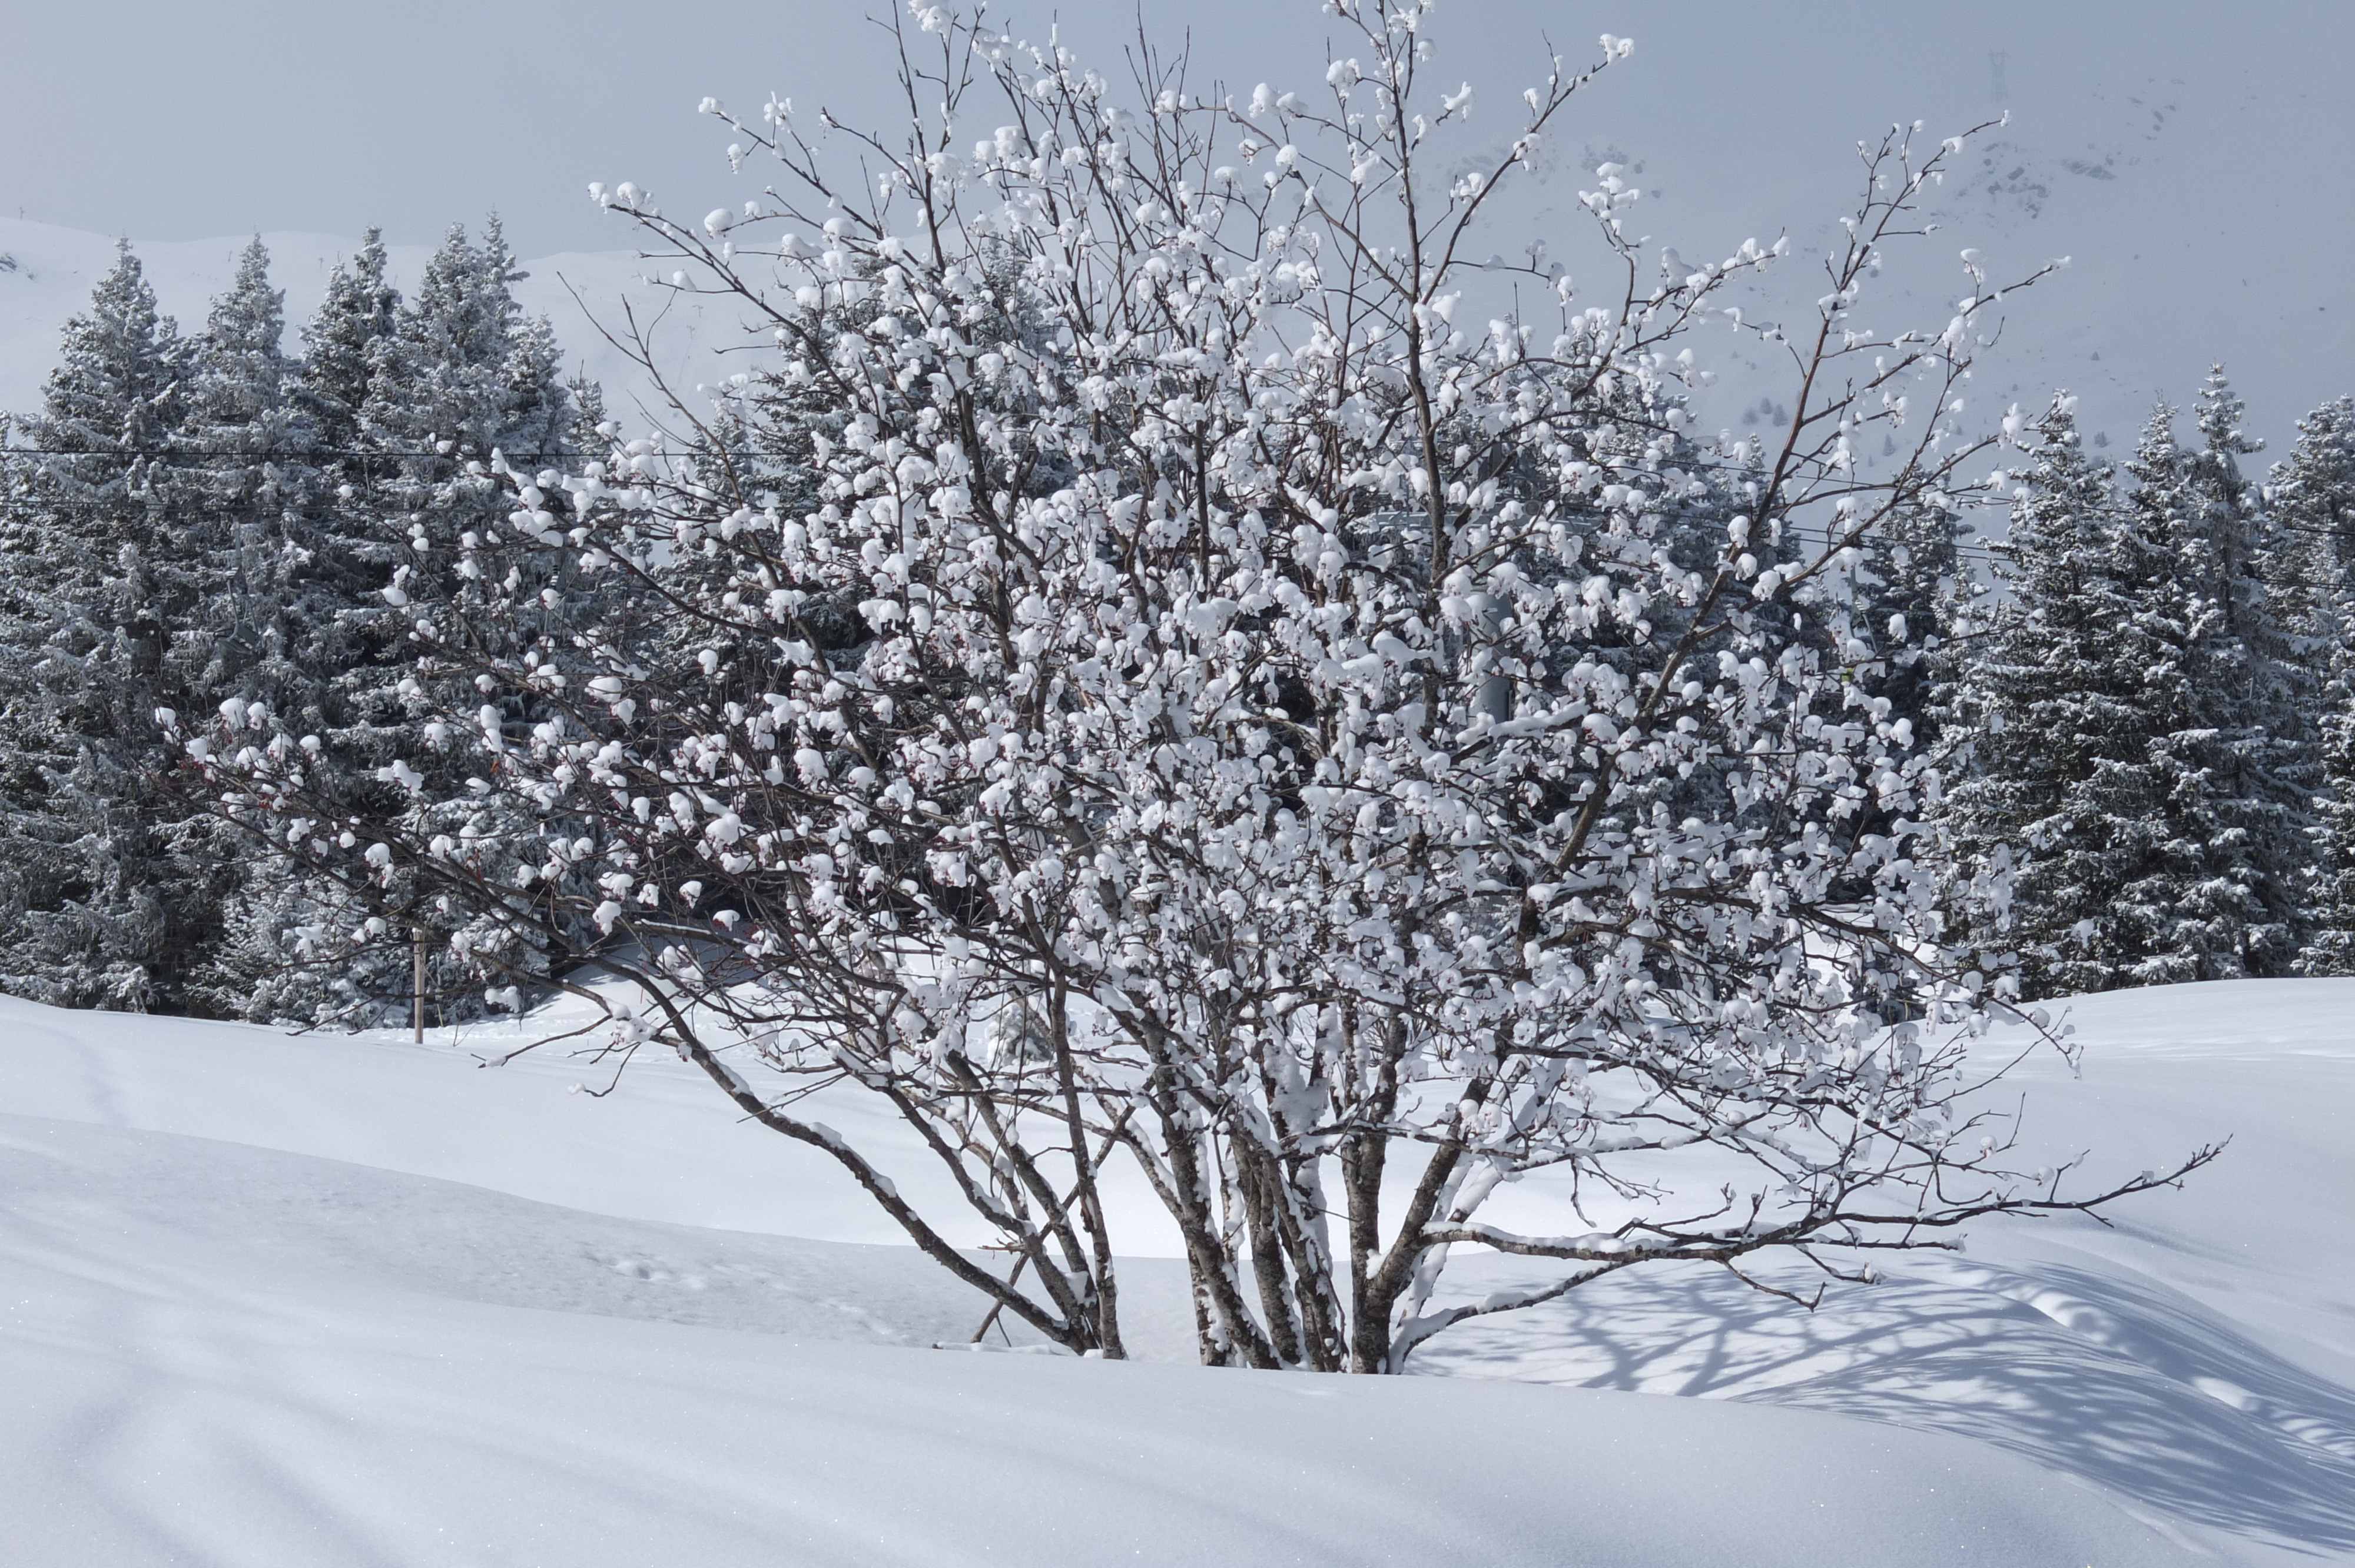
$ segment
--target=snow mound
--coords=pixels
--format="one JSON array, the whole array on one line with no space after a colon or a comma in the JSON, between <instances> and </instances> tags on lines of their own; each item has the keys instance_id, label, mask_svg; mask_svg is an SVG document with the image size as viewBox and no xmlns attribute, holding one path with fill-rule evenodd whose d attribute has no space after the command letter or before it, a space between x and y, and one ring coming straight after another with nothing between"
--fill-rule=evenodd
<instances>
[{"instance_id":1,"label":"snow mound","mask_svg":"<svg viewBox=\"0 0 2355 1568\"><path fill-rule=\"evenodd\" d=\"M1924 1255L1891 1262L1881 1285L1832 1289L1812 1314L1749 1290L1721 1273L1697 1269L1619 1277L1530 1313L1455 1330L1431 1349L1422 1371L1805 1406L1977 1438L2218 1531L2355 1561L2355 1211L2346 1200L2355 1190L2355 980L2219 982L2080 998L2068 1010L2085 1048L2082 1077L2056 1061L2030 1058L2011 1081L2027 1094L2029 1139L2052 1163L2089 1149L2095 1173L2156 1167L2201 1143L2231 1138L2225 1156L2175 1192L2120 1207L2108 1226L2083 1216L1977 1227L1964 1256ZM1518 1277L1497 1259L1457 1282L1471 1295ZM1782 1270L1777 1282L1811 1290L1800 1272Z\"/></svg>"},{"instance_id":2,"label":"snow mound","mask_svg":"<svg viewBox=\"0 0 2355 1568\"><path fill-rule=\"evenodd\" d=\"M813 1300L781 1291L783 1336L605 1317L613 1293L567 1277L614 1260L571 1258L561 1220L294 1155L244 1161L200 1140L112 1130L99 1138L11 1118L0 1138L8 1201L0 1223L0 1386L9 1391L0 1455L21 1562L142 1563L1404 1563L1689 1564L1739 1554L1748 1563L2194 1562L2168 1531L1988 1447L1817 1414L1513 1384L1228 1375L1190 1368L897 1351L794 1338ZM920 1319L922 1280L849 1268L835 1283ZM520 1244L503 1277L492 1232ZM358 1203L338 1225L314 1212ZM165 1221L208 1212L192 1230Z\"/></svg>"},{"instance_id":3,"label":"snow mound","mask_svg":"<svg viewBox=\"0 0 2355 1568\"><path fill-rule=\"evenodd\" d=\"M606 1099L565 1093L584 1070L558 1055L482 1072L467 1048L60 1012L0 1000L0 1471L21 1561L127 1563L2103 1563L2355 1560L2355 982L2193 986L2079 1001L2083 1076L2053 1063L2023 1068L2034 1137L2128 1171L2221 1135L2235 1142L2190 1188L2091 1222L1982 1227L1966 1255L1905 1260L1880 1286L1835 1288L1813 1314L1700 1271L1632 1278L1434 1340L1416 1379L1356 1380L1213 1372L1182 1364L1191 1327L1176 1264L1137 1259L1124 1277L1142 1363L932 1351L971 1339L984 1304L864 1219L847 1181L753 1128L668 1065L634 1073ZM1517 1266L1476 1258L1458 1287L1486 1295ZM465 1043L508 1049L505 1025Z\"/></svg>"}]
</instances>

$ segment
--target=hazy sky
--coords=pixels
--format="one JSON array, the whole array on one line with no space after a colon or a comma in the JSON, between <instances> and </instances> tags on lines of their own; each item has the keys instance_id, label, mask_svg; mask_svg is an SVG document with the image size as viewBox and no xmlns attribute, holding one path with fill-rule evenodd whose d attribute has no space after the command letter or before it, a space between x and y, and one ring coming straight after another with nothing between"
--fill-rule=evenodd
<instances>
[{"instance_id":1,"label":"hazy sky","mask_svg":"<svg viewBox=\"0 0 2355 1568\"><path fill-rule=\"evenodd\" d=\"M16 7L0 58L0 143L11 149L0 201L33 219L160 240L278 228L346 233L377 222L397 241L429 242L446 223L498 207L527 253L620 244L580 194L588 180L633 178L690 206L726 181L723 130L692 111L707 92L751 109L770 91L869 112L882 106L887 65L868 0L768 0L755 6L698 0L406 0L361 5L336 0L84 0ZM2155 0L1996 0L1966 6L1779 0L1738 5L1632 0L1448 0L1438 16L1443 66L1482 79L1499 103L1518 89L1542 34L1582 58L1602 30L1636 37L1640 54L1592 111L1617 135L1710 125L1727 132L1716 151L1728 161L1797 158L1823 164L1886 120L2010 107L2030 125L2045 111L2073 111L2084 92L2178 81L2195 93L2263 92L2282 136L2262 154L2307 179L2312 202L2346 204L2345 157L2355 138L2355 5L2336 0L2227 6ZM1286 59L1316 63L1333 27L1312 0L1148 0L1144 12L1156 34L1189 33L1209 72L1246 87ZM1016 0L994 8L1033 34L1054 21L1100 56L1133 24L1131 4L1066 6Z\"/></svg>"},{"instance_id":2,"label":"hazy sky","mask_svg":"<svg viewBox=\"0 0 2355 1568\"><path fill-rule=\"evenodd\" d=\"M1574 177L1602 155L1635 161L1657 198L1640 210L1651 235L1697 258L1785 229L1804 247L1851 196L1854 141L1897 119L1925 118L1937 135L2004 110L2014 115L1948 217L1962 243L1995 243L2006 267L2066 252L2078 263L2036 330L2109 366L2146 335L2169 345L2116 374L2122 400L2162 385L2186 396L2211 356L2232 360L2273 424L2349 386L2354 309L2337 298L2355 240L2355 3L2286 0L2228 8L2205 0L1984 0L1969 5L1765 0L1743 5L1644 0L1442 0L1437 70L1483 86L1473 128L1505 137L1515 96L1540 70L1541 36L1582 60L1602 31L1634 36L1639 47L1563 124L1564 169L1533 195L1529 228L1565 226ZM584 198L586 181L634 179L677 213L741 202L758 185L726 170L726 128L693 111L707 92L751 111L772 91L868 119L887 111L888 62L867 1L409 0L360 6L332 0L53 0L16 8L0 59L0 214L156 242L283 229L350 236L375 222L396 242L421 243L496 207L522 254L630 247L634 236ZM1146 0L1146 24L1163 37L1191 34L1201 78L1305 87L1316 79L1333 26L1312 0ZM1066 39L1114 63L1133 3L1062 9ZM1058 15L1039 0L995 7L1035 35Z\"/></svg>"}]
</instances>

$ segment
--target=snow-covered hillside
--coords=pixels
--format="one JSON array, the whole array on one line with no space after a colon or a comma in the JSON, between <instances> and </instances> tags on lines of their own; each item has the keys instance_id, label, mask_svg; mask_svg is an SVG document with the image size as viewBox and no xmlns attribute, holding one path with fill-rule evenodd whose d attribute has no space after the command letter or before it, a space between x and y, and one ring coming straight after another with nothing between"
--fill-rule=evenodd
<instances>
[{"instance_id":1,"label":"snow-covered hillside","mask_svg":"<svg viewBox=\"0 0 2355 1568\"><path fill-rule=\"evenodd\" d=\"M643 1064L607 1098L569 1093L589 1072L558 1054L477 1065L520 1041L504 1025L410 1044L0 1005L0 1456L11 1561L118 1563L1422 1563L2113 1564L2355 1559L2355 982L2282 980L2122 993L2077 1003L2085 1072L2024 1067L2031 1137L2125 1171L2228 1134L2233 1148L2184 1192L2138 1201L2116 1219L1980 1228L1963 1257L1909 1260L1808 1314L1704 1274L1640 1277L1434 1341L1411 1380L1211 1372L1181 1364L1190 1335L1177 1264L1139 1258L1124 1276L1145 1365L932 1351L971 1337L980 1301L900 1246L838 1173L750 1126L676 1064ZM1484 1291L1513 1272L1495 1258L1458 1284Z\"/></svg>"}]
</instances>

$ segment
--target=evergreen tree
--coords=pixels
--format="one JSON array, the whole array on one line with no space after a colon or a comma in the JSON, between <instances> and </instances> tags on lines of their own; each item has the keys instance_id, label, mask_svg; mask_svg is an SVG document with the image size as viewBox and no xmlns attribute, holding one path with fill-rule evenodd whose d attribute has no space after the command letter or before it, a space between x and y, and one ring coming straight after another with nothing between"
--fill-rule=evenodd
<instances>
[{"instance_id":1,"label":"evergreen tree","mask_svg":"<svg viewBox=\"0 0 2355 1568\"><path fill-rule=\"evenodd\" d=\"M2186 826L2199 830L2198 871L2175 894L2169 977L2197 980L2292 973L2307 932L2302 894L2312 866L2311 801L2321 779L2312 722L2315 684L2275 613L2264 577L2275 538L2237 460L2261 448L2241 430L2243 406L2218 368L2212 373L2195 407L2200 448L2164 453L2149 446L2137 462L2136 521L2148 537L2170 539L2181 576L2209 612L2185 651L2195 722L2167 741Z\"/></svg>"},{"instance_id":2,"label":"evergreen tree","mask_svg":"<svg viewBox=\"0 0 2355 1568\"><path fill-rule=\"evenodd\" d=\"M304 703L309 727L324 730L331 722L325 691L330 678L350 668L357 654L352 611L383 586L383 569L351 526L363 514L375 482L371 458L363 449L361 412L368 399L378 344L392 333L400 300L388 275L389 260L378 230L370 228L350 266L336 265L321 304L303 331L304 351L292 394L314 439L317 468L314 490L295 537L287 598L289 629L297 663L319 683Z\"/></svg>"},{"instance_id":3,"label":"evergreen tree","mask_svg":"<svg viewBox=\"0 0 2355 1568\"><path fill-rule=\"evenodd\" d=\"M2323 712L2319 725L2322 788L2317 800L2317 864L2309 898L2310 934L2299 959L2299 971L2311 975L2355 975L2355 693L2350 693L2355 683L2343 673L2331 691L2333 705Z\"/></svg>"},{"instance_id":4,"label":"evergreen tree","mask_svg":"<svg viewBox=\"0 0 2355 1568\"><path fill-rule=\"evenodd\" d=\"M1862 641L1883 652L1862 676L1868 692L1888 701L1890 717L1908 724L1917 747L1934 748L1941 734L1943 711L1955 667L1954 640L1970 632L1974 605L1981 591L1963 559L1962 546L1968 528L1953 511L1917 506L1891 516L1868 540L1860 579L1853 591Z\"/></svg>"},{"instance_id":5,"label":"evergreen tree","mask_svg":"<svg viewBox=\"0 0 2355 1568\"><path fill-rule=\"evenodd\" d=\"M367 229L360 250L348 267L339 262L332 273L324 300L304 333L304 346L298 396L316 428L320 445L340 459L358 447L361 410L368 393L376 343L392 332L400 298L388 278L389 260L378 229Z\"/></svg>"},{"instance_id":6,"label":"evergreen tree","mask_svg":"<svg viewBox=\"0 0 2355 1568\"><path fill-rule=\"evenodd\" d=\"M2302 945L2317 758L2298 668L2266 592L2267 524L2237 461L2256 448L2240 430L2241 404L2217 372L2198 402L2199 448L2179 446L2170 408L2158 408L2127 467L2135 487L2122 501L2084 464L2061 405L2048 418L2030 497L2016 511L2006 577L2014 593L1963 683L1955 707L1972 770L1955 783L1946 808L1962 868L1951 885L1958 916L1985 948L2017 939L2027 988L2037 994L2291 972Z\"/></svg>"},{"instance_id":7,"label":"evergreen tree","mask_svg":"<svg viewBox=\"0 0 2355 1568\"><path fill-rule=\"evenodd\" d=\"M205 334L192 345L187 418L181 442L187 460L190 500L182 526L195 531L204 553L208 600L222 607L210 624L217 641L205 684L287 711L311 682L299 663L286 616L302 556L301 536L314 503L315 432L308 413L293 397L294 364L283 354L283 295L269 284L267 253L257 237L243 255L235 281L212 308Z\"/></svg>"},{"instance_id":8,"label":"evergreen tree","mask_svg":"<svg viewBox=\"0 0 2355 1568\"><path fill-rule=\"evenodd\" d=\"M186 445L213 584L215 658L206 680L209 699L264 706L314 728L323 715L332 657L312 636L313 579L320 557L312 536L324 482L317 463L319 403L304 396L303 366L284 355L282 294L267 284L266 254L257 238L245 254L233 286L213 306L206 334L196 346ZM203 1012L260 1018L276 1015L277 970L285 963L276 930L295 874L284 855L258 851L215 819L191 824L192 844L236 871L188 991L191 1005Z\"/></svg>"},{"instance_id":9,"label":"evergreen tree","mask_svg":"<svg viewBox=\"0 0 2355 1568\"><path fill-rule=\"evenodd\" d=\"M575 371L564 383L572 411L563 447L570 453L593 455L604 453L612 444L619 428L610 420L600 386L587 375L585 367Z\"/></svg>"},{"instance_id":10,"label":"evergreen tree","mask_svg":"<svg viewBox=\"0 0 2355 1568\"><path fill-rule=\"evenodd\" d=\"M377 677L382 668L408 666L412 626L391 600L436 597L454 589L464 537L506 526L514 505L491 471L497 458L527 473L565 466L572 412L551 330L544 320L525 319L510 287L522 276L495 219L478 247L454 226L429 262L415 291L369 348L369 386L358 411L357 446L368 453L369 484L339 508L338 544L373 574L359 599L370 634L361 653L366 665L348 686L363 715L379 706L388 685Z\"/></svg>"},{"instance_id":11,"label":"evergreen tree","mask_svg":"<svg viewBox=\"0 0 2355 1568\"><path fill-rule=\"evenodd\" d=\"M575 410L549 324L523 316L510 286L523 276L495 219L478 246L453 227L407 300L393 295L374 238L350 273L342 274L307 334L312 358L303 381L308 405L344 447L314 524L314 559L300 598L311 669L327 675L317 700L315 767L359 817L400 816L410 794L403 778L463 783L460 747L416 757L403 748L409 718L427 702L453 694L421 683L418 656L437 635L465 639L475 623L463 613L422 631L411 602L467 603L474 547L518 525L561 542L560 520L540 502L566 477ZM412 929L430 931L436 991L455 983L447 941L466 934L421 906L408 929L353 922L344 888L291 880L240 912L230 961L258 1014L365 1022L408 1002ZM578 564L546 551L538 558L550 624L560 622L587 587ZM499 472L511 458L537 499L522 513ZM485 724L528 728L539 716L511 702ZM523 648L451 648L453 659L521 656ZM483 825L443 809L450 835L482 834Z\"/></svg>"},{"instance_id":12,"label":"evergreen tree","mask_svg":"<svg viewBox=\"0 0 2355 1568\"><path fill-rule=\"evenodd\" d=\"M1940 754L1946 710L1954 700L1958 653L1973 636L1977 602L1987 591L1965 565L1961 543L1968 529L1955 512L1943 507L1918 505L1902 509L1881 522L1862 545L1860 562L1835 583L1842 601L1826 621L1827 641L1848 673L1848 701L1888 726L1902 750L1933 760ZM1849 843L1900 831L1900 816L1876 800L1865 802L1835 827ZM1888 1009L1891 1020L1916 1015L1917 1000L1907 998ZM1853 895L1870 896L1870 890L1859 884Z\"/></svg>"},{"instance_id":13,"label":"evergreen tree","mask_svg":"<svg viewBox=\"0 0 2355 1568\"><path fill-rule=\"evenodd\" d=\"M343 685L359 653L357 615L384 583L384 572L350 532L373 487L370 458L362 449L361 412L369 393L376 344L393 330L400 298L389 281L388 257L378 231L371 228L352 263L334 269L322 303L303 331L304 353L285 387L291 430L309 438L313 460L308 492L284 512L277 611L285 653L284 674L259 694L282 720L313 736L336 734L346 715ZM282 857L248 842L240 853L261 866L228 902L201 986L209 1006L255 1019L313 1019L348 1008L354 993L344 975L352 955L331 932L337 891L295 874Z\"/></svg>"},{"instance_id":14,"label":"evergreen tree","mask_svg":"<svg viewBox=\"0 0 2355 1568\"><path fill-rule=\"evenodd\" d=\"M386 736L415 705L421 633L403 607L426 583L463 601L470 542L522 525L539 542L561 541L563 523L542 499L569 478L572 442L602 420L592 387L567 389L549 324L523 317L510 287L522 275L495 220L478 246L454 228L408 303L392 288L377 233L333 280L297 363L283 355L283 306L257 239L199 337L184 342L163 318L128 247L68 334L42 414L24 424L31 448L7 470L9 528L0 542L0 693L10 730L0 761L0 986L65 1004L239 1012L253 1017L360 1018L408 994L408 930L352 928L345 889L294 875L271 848L239 839L172 785L173 755L157 715L266 711L314 738L315 765L357 805L398 806L402 771L435 759L406 757ZM597 590L578 561L546 551L538 559L550 629ZM539 716L511 702L496 722L528 726Z\"/></svg>"},{"instance_id":15,"label":"evergreen tree","mask_svg":"<svg viewBox=\"0 0 2355 1568\"><path fill-rule=\"evenodd\" d=\"M10 524L0 557L6 603L0 615L6 748L0 770L0 988L59 1004L138 1010L177 1007L220 892L220 869L191 842L196 810L159 788L171 757L153 715L202 701L214 654L203 525L193 523L183 440L190 356L125 243L86 311L69 322L40 414L24 421L33 449L12 467Z\"/></svg>"},{"instance_id":16,"label":"evergreen tree","mask_svg":"<svg viewBox=\"0 0 2355 1568\"><path fill-rule=\"evenodd\" d=\"M2275 550L2267 581L2296 639L2294 647L2313 683L2319 779L2315 797L2315 869L2305 899L2311 928L2298 962L2301 972L2318 975L2355 975L2355 399L2342 397L2322 407L2299 424L2300 438L2289 459L2272 471L2270 516Z\"/></svg>"},{"instance_id":17,"label":"evergreen tree","mask_svg":"<svg viewBox=\"0 0 2355 1568\"><path fill-rule=\"evenodd\" d=\"M2319 678L2328 678L2330 659L2340 641L2339 620L2355 567L2355 398L2342 397L2324 406L2298 422L2299 439L2289 460L2274 467L2266 491L2264 578L2276 621L2294 644L2293 653Z\"/></svg>"},{"instance_id":18,"label":"evergreen tree","mask_svg":"<svg viewBox=\"0 0 2355 1568\"><path fill-rule=\"evenodd\" d=\"M2025 994L2041 996L2137 984L2156 941L2146 909L2127 905L2127 891L2165 863L2165 782L2150 754L2153 740L2187 719L2189 697L2164 573L2127 539L2109 470L2088 460L2073 418L2073 399L2062 395L2038 424L2035 460L1994 570L2009 597L1989 614L1946 710L1946 742L1960 763L1938 810L1955 858L1947 901L1963 933L1991 957L2016 949Z\"/></svg>"}]
</instances>

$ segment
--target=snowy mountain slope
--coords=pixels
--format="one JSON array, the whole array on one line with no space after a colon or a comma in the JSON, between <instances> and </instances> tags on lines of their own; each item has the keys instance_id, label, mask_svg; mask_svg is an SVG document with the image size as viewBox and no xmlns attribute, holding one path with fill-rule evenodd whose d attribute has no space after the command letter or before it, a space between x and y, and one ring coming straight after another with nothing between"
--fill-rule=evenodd
<instances>
[{"instance_id":1,"label":"snowy mountain slope","mask_svg":"<svg viewBox=\"0 0 2355 1568\"><path fill-rule=\"evenodd\" d=\"M1412 1396L1317 1379L1313 1404L1284 1380L892 1350L970 1337L979 1303L904 1248L795 1239L814 1233L887 1238L840 1176L751 1128L671 1063L643 1063L605 1099L566 1093L585 1070L553 1054L479 1071L466 1049L0 1006L0 1383L18 1400L0 1467L49 1499L41 1526L121 1542L125 1561L638 1561L666 1516L724 1563L799 1545L823 1562L947 1561L959 1488L1080 1496L1059 1523L993 1513L983 1538L1086 1563L1130 1535L1181 1562L1230 1548L1241 1562L1433 1560L1428 1544L1457 1530L1480 1561L1550 1561L1535 1543L1584 1541L1601 1563L1697 1562L1737 1540L1742 1562L1799 1561L1805 1519L1830 1515L1818 1562L2169 1562L2176 1541L2247 1562L2355 1558L2355 983L2318 981L2190 987L2080 1001L2086 1074L2030 1065L2031 1135L2126 1170L2227 1133L2235 1147L2186 1192L2146 1201L2100 1226L1981 1226L1964 1257L1907 1260L1880 1287L1838 1288L1812 1316L1704 1273L1645 1277L1444 1337L1425 1351ZM1141 1355L1183 1360L1189 1329L1175 1263L1135 1259L1124 1294ZM851 1518L914 1473L936 1477L896 1545L825 1534L814 1517ZM805 1457L891 1441L912 1448L894 1479L813 1477ZM1433 1451L1448 1472L1439 1511L1411 1526L1363 1499L1410 1495L1405 1478ZM652 1487L591 1493L603 1474L696 1476L689 1502L665 1504ZM1636 1544L1611 1532L1656 1507L1700 1532ZM1518 1276L1497 1258L1465 1260L1455 1287L1479 1295ZM1611 1451L1531 1471L1532 1434L1572 1455L1604 1433ZM1879 1477L1787 1494L1791 1464ZM475 1531L479 1544L437 1558L426 1525ZM1697 1512L1661 1489L1709 1475ZM1282 1515L1324 1545L1246 1528ZM1478 1387L1473 1380L1591 1384L1589 1390ZM468 1036L475 1049L517 1044L505 1025ZM1539 1217L1561 1194L1517 1194Z\"/></svg>"}]
</instances>

